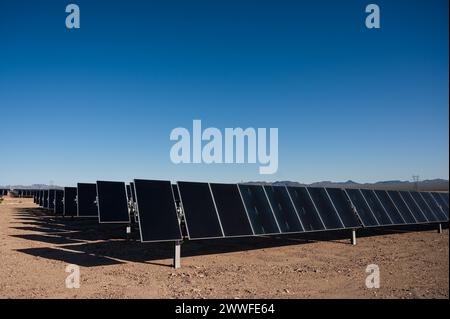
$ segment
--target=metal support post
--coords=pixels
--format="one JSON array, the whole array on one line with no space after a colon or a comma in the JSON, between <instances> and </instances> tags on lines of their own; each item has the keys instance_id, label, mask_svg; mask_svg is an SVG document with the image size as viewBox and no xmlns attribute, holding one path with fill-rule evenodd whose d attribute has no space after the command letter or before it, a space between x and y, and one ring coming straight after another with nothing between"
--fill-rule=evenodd
<instances>
[{"instance_id":1,"label":"metal support post","mask_svg":"<svg viewBox=\"0 0 450 319\"><path fill-rule=\"evenodd\" d=\"M180 241L176 241L175 244L174 261L174 268L177 269L181 268L181 246L182 242Z\"/></svg>"},{"instance_id":2,"label":"metal support post","mask_svg":"<svg viewBox=\"0 0 450 319\"><path fill-rule=\"evenodd\" d=\"M356 230L354 229L352 229L352 234L351 243L352 245L356 245Z\"/></svg>"}]
</instances>

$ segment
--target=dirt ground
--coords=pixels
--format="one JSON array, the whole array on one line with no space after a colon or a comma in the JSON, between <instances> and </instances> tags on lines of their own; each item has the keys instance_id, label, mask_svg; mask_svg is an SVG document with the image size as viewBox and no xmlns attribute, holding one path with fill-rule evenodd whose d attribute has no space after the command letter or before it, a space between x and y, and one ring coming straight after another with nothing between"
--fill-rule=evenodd
<instances>
[{"instance_id":1,"label":"dirt ground","mask_svg":"<svg viewBox=\"0 0 450 319\"><path fill-rule=\"evenodd\" d=\"M55 218L33 204L32 199L5 198L0 205L0 298L449 298L449 243L448 228L438 235L435 225L398 229L358 231L358 242L356 246L350 245L348 232L325 233L273 238L228 239L185 242L182 247L182 269L172 269L173 243L143 244L136 239L126 240L124 225L100 225L94 220L84 220ZM81 287L77 289L66 289L65 280L68 275L65 271L67 264L79 264L81 272ZM380 289L369 289L364 285L368 275L365 271L368 264L377 264L380 270Z\"/></svg>"}]
</instances>

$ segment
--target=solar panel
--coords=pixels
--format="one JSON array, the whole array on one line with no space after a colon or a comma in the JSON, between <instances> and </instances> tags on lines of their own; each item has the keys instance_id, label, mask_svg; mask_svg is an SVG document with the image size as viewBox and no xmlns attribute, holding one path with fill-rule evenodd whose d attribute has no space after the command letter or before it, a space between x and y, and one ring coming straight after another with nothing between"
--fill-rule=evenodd
<instances>
[{"instance_id":1,"label":"solar panel","mask_svg":"<svg viewBox=\"0 0 450 319\"><path fill-rule=\"evenodd\" d=\"M410 210L398 191L387 191L387 193L390 198L403 217L405 221L405 223L410 224L420 223L416 219L413 214Z\"/></svg>"},{"instance_id":2,"label":"solar panel","mask_svg":"<svg viewBox=\"0 0 450 319\"><path fill-rule=\"evenodd\" d=\"M433 196L435 196L436 200L440 202L443 207L445 207L447 210L449 207L449 206L447 202L445 201L444 196L445 194L444 193L436 192L432 192Z\"/></svg>"},{"instance_id":3,"label":"solar panel","mask_svg":"<svg viewBox=\"0 0 450 319\"><path fill-rule=\"evenodd\" d=\"M211 183L210 186L213 197L221 222L222 228L226 237L234 237L254 235L250 222L239 192L238 186L235 184L225 184Z\"/></svg>"},{"instance_id":4,"label":"solar panel","mask_svg":"<svg viewBox=\"0 0 450 319\"><path fill-rule=\"evenodd\" d=\"M64 187L63 208L63 215L66 216L76 216L77 214L77 203L76 199L77 195L77 188L75 187Z\"/></svg>"},{"instance_id":5,"label":"solar panel","mask_svg":"<svg viewBox=\"0 0 450 319\"><path fill-rule=\"evenodd\" d=\"M303 232L304 230L299 217L291 200L287 190L285 186L264 186L264 189L279 226L282 233L290 233Z\"/></svg>"},{"instance_id":6,"label":"solar panel","mask_svg":"<svg viewBox=\"0 0 450 319\"><path fill-rule=\"evenodd\" d=\"M327 192L333 204L339 215L341 220L346 228L354 228L361 227L351 203L344 190L336 188L326 188L326 192Z\"/></svg>"},{"instance_id":7,"label":"solar panel","mask_svg":"<svg viewBox=\"0 0 450 319\"><path fill-rule=\"evenodd\" d=\"M47 204L48 196L47 190L43 190L42 197L42 207L45 208L46 208Z\"/></svg>"},{"instance_id":8,"label":"solar panel","mask_svg":"<svg viewBox=\"0 0 450 319\"><path fill-rule=\"evenodd\" d=\"M448 208L449 206L449 193L439 193L439 194L444 201L446 202Z\"/></svg>"},{"instance_id":9,"label":"solar panel","mask_svg":"<svg viewBox=\"0 0 450 319\"><path fill-rule=\"evenodd\" d=\"M343 223L337 213L327 193L326 192L325 188L321 188L307 187L308 191L311 196L316 207L322 220L325 225L326 229L332 230L333 229L340 229L345 227Z\"/></svg>"},{"instance_id":10,"label":"solar panel","mask_svg":"<svg viewBox=\"0 0 450 319\"><path fill-rule=\"evenodd\" d=\"M41 191L40 200L40 206L43 207L44 207L45 197L45 190L43 190Z\"/></svg>"},{"instance_id":11,"label":"solar panel","mask_svg":"<svg viewBox=\"0 0 450 319\"><path fill-rule=\"evenodd\" d=\"M57 215L62 215L63 213L63 203L64 191L62 190L54 190L54 213Z\"/></svg>"},{"instance_id":12,"label":"solar panel","mask_svg":"<svg viewBox=\"0 0 450 319\"><path fill-rule=\"evenodd\" d=\"M449 208L447 204L440 195L439 193L433 192L431 194L434 198L446 216L447 220L449 217Z\"/></svg>"},{"instance_id":13,"label":"solar panel","mask_svg":"<svg viewBox=\"0 0 450 319\"><path fill-rule=\"evenodd\" d=\"M171 183L168 181L134 180L133 186L135 190L139 225L141 240L143 242L168 241L174 241L181 240L182 236L177 214Z\"/></svg>"},{"instance_id":14,"label":"solar panel","mask_svg":"<svg viewBox=\"0 0 450 319\"><path fill-rule=\"evenodd\" d=\"M438 220L439 221L446 221L447 219L447 217L444 212L441 208L436 202L433 196L428 192L423 192L419 193L421 194L425 201L433 212Z\"/></svg>"},{"instance_id":15,"label":"solar panel","mask_svg":"<svg viewBox=\"0 0 450 319\"><path fill-rule=\"evenodd\" d=\"M224 237L221 224L208 183L178 182L178 188L185 218L186 227L189 239L219 238Z\"/></svg>"},{"instance_id":16,"label":"solar panel","mask_svg":"<svg viewBox=\"0 0 450 319\"><path fill-rule=\"evenodd\" d=\"M48 209L53 211L54 209L54 203L55 197L54 199L55 192L54 194L54 189L50 189L48 192L48 207L47 207Z\"/></svg>"},{"instance_id":17,"label":"solar panel","mask_svg":"<svg viewBox=\"0 0 450 319\"><path fill-rule=\"evenodd\" d=\"M344 189L349 198L356 212L364 227L372 227L379 226L379 223L368 204L363 195L360 189Z\"/></svg>"},{"instance_id":18,"label":"solar panel","mask_svg":"<svg viewBox=\"0 0 450 319\"><path fill-rule=\"evenodd\" d=\"M97 184L98 209L99 223L130 223L130 218L128 208L127 198L126 191L126 187L124 182L101 181L97 181L96 186Z\"/></svg>"},{"instance_id":19,"label":"solar panel","mask_svg":"<svg viewBox=\"0 0 450 319\"><path fill-rule=\"evenodd\" d=\"M427 218L428 222L436 222L439 220L426 203L422 196L421 196L419 192L410 192L411 195L416 204L419 206L422 212L425 216Z\"/></svg>"},{"instance_id":20,"label":"solar panel","mask_svg":"<svg viewBox=\"0 0 450 319\"><path fill-rule=\"evenodd\" d=\"M48 208L48 190L44 190L43 193L43 197L42 202L43 200L43 205L41 205L45 208Z\"/></svg>"},{"instance_id":21,"label":"solar panel","mask_svg":"<svg viewBox=\"0 0 450 319\"><path fill-rule=\"evenodd\" d=\"M414 216L418 223L427 223L428 221L427 217L425 215L412 196L410 192L406 191L399 191L399 193L401 197L410 210L411 212Z\"/></svg>"},{"instance_id":22,"label":"solar panel","mask_svg":"<svg viewBox=\"0 0 450 319\"><path fill-rule=\"evenodd\" d=\"M96 202L97 201L96 184L86 183L77 183L77 204L78 209L77 216L80 217L98 217L98 210Z\"/></svg>"},{"instance_id":23,"label":"solar panel","mask_svg":"<svg viewBox=\"0 0 450 319\"><path fill-rule=\"evenodd\" d=\"M375 190L374 192L381 203L385 211L390 218L392 222L392 224L397 225L404 224L406 223L400 212L391 199L386 191L382 190Z\"/></svg>"},{"instance_id":24,"label":"solar panel","mask_svg":"<svg viewBox=\"0 0 450 319\"><path fill-rule=\"evenodd\" d=\"M238 187L240 191L244 204L255 234L277 234L281 233L267 197L262 186L258 185L247 185L239 184Z\"/></svg>"},{"instance_id":25,"label":"solar panel","mask_svg":"<svg viewBox=\"0 0 450 319\"><path fill-rule=\"evenodd\" d=\"M297 213L302 223L302 225L305 231L317 231L324 230L325 226L312 200L306 187L287 187L288 192L293 203Z\"/></svg>"},{"instance_id":26,"label":"solar panel","mask_svg":"<svg viewBox=\"0 0 450 319\"><path fill-rule=\"evenodd\" d=\"M372 212L375 216L380 225L390 225L394 224L393 222L387 213L373 190L361 189L362 194L370 208Z\"/></svg>"},{"instance_id":27,"label":"solar panel","mask_svg":"<svg viewBox=\"0 0 450 319\"><path fill-rule=\"evenodd\" d=\"M43 190L39 190L38 196L38 200L37 204L42 207L43 204L42 203Z\"/></svg>"}]
</instances>

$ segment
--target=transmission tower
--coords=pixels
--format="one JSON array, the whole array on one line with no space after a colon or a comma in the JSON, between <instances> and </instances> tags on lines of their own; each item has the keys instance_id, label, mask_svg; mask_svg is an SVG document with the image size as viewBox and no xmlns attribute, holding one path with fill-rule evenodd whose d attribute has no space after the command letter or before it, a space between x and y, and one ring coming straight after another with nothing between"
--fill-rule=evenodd
<instances>
[{"instance_id":1,"label":"transmission tower","mask_svg":"<svg viewBox=\"0 0 450 319\"><path fill-rule=\"evenodd\" d=\"M418 175L413 175L412 178L413 178L414 186L415 191L419 191L419 180L420 176Z\"/></svg>"}]
</instances>

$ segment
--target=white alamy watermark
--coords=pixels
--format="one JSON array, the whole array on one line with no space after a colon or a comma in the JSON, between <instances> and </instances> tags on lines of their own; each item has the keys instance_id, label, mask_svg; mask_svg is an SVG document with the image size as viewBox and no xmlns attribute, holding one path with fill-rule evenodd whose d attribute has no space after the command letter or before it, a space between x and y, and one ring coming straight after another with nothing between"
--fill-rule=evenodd
<instances>
[{"instance_id":1,"label":"white alamy watermark","mask_svg":"<svg viewBox=\"0 0 450 319\"><path fill-rule=\"evenodd\" d=\"M68 4L66 7L65 12L70 14L66 16L65 25L66 23L66 28L71 29L79 29L80 27L80 9L78 5L76 4Z\"/></svg>"},{"instance_id":2,"label":"white alamy watermark","mask_svg":"<svg viewBox=\"0 0 450 319\"><path fill-rule=\"evenodd\" d=\"M260 164L259 171L260 174L275 174L278 169L278 128L254 128L250 127L245 129L239 128L225 128L223 134L220 129L213 127L209 127L203 130L201 120L193 120L192 133L187 129L183 127L178 127L172 130L170 134L170 140L177 142L171 147L170 154L170 159L175 164L189 164L193 163L197 164L201 163L210 164Z\"/></svg>"},{"instance_id":3,"label":"white alamy watermark","mask_svg":"<svg viewBox=\"0 0 450 319\"><path fill-rule=\"evenodd\" d=\"M372 289L376 288L376 289L380 288L380 270L378 265L374 264L369 264L366 268L365 272L370 274L366 277L365 284L368 289Z\"/></svg>"},{"instance_id":4,"label":"white alamy watermark","mask_svg":"<svg viewBox=\"0 0 450 319\"><path fill-rule=\"evenodd\" d=\"M70 264L66 266L65 271L66 272L70 274L65 279L66 288L71 289L76 289L80 288L80 268L78 265Z\"/></svg>"},{"instance_id":5,"label":"white alamy watermark","mask_svg":"<svg viewBox=\"0 0 450 319\"><path fill-rule=\"evenodd\" d=\"M366 18L365 23L367 28L370 29L380 29L380 7L376 4L370 4L366 6L366 13L370 13L369 14Z\"/></svg>"}]
</instances>

